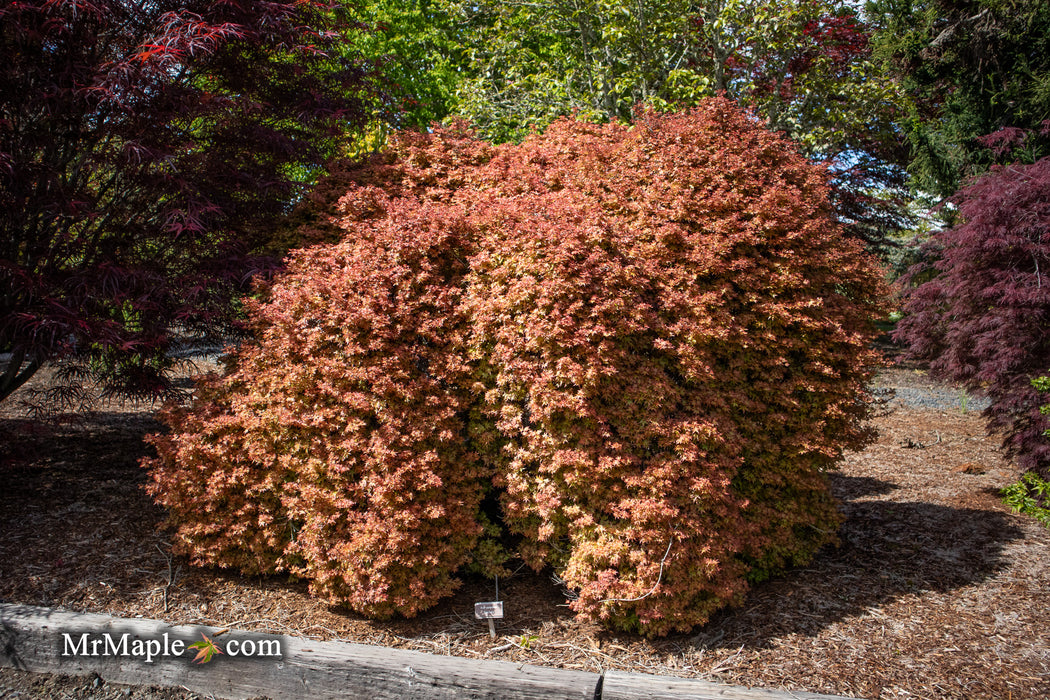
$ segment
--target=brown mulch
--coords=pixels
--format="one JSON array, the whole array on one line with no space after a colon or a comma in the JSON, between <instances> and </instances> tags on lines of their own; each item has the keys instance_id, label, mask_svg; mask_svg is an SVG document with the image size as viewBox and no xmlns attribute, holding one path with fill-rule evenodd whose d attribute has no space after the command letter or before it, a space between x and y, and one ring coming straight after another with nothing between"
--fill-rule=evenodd
<instances>
[{"instance_id":1,"label":"brown mulch","mask_svg":"<svg viewBox=\"0 0 1050 700\"><path fill-rule=\"evenodd\" d=\"M478 658L500 659L594 671L612 669L703 678L741 685L775 687L871 698L1050 698L1050 532L1031 519L1015 515L999 501L996 491L1016 478L1016 470L998 453L998 440L986 436L980 415L964 409L907 408L891 402L875 422L881 438L863 452L850 454L831 483L846 516L839 547L825 550L807 567L755 587L741 608L724 611L695 633L651 641L576 622L564 604L564 595L548 574L521 573L499 585L507 613L492 641L485 624L473 618L473 602L494 599L493 581L468 579L457 595L417 619L375 623L309 598L305 584L279 577L248 578L229 572L192 568L170 554L169 534L160 528L164 513L143 492L138 458L147 452L141 436L158 429L146 406L128 405L82 413L67 425L40 429L12 414L9 401L0 430L0 600L112 614L360 642ZM882 386L938 387L918 370L894 369L880 375Z\"/></svg>"},{"instance_id":2,"label":"brown mulch","mask_svg":"<svg viewBox=\"0 0 1050 700\"><path fill-rule=\"evenodd\" d=\"M30 673L8 668L0 668L0 700L33 700L37 699L62 700L206 700L206 696L193 693L182 688L147 686L131 686L108 682L96 674L89 676L69 676L57 674Z\"/></svg>"}]
</instances>

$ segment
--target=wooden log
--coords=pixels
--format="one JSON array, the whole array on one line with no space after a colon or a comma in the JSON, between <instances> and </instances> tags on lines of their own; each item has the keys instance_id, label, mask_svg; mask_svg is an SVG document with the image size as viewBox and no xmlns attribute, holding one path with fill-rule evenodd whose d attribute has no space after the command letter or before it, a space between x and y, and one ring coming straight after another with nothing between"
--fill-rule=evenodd
<instances>
[{"instance_id":1,"label":"wooden log","mask_svg":"<svg viewBox=\"0 0 1050 700\"><path fill-rule=\"evenodd\" d=\"M839 696L824 695L795 691L788 691L756 688L752 689L715 683L701 680L614 671L608 671L603 674L600 696L601 700L783 700L793 697L802 700L844 700Z\"/></svg>"},{"instance_id":2,"label":"wooden log","mask_svg":"<svg viewBox=\"0 0 1050 700\"><path fill-rule=\"evenodd\" d=\"M502 698L594 700L598 674L504 662L438 656L419 652L346 643L310 641L294 637L231 631L216 637L219 628L170 625L161 621L141 619L127 620L102 615L65 612L30 606L2 604L0 608L0 665L31 671L78 675L97 674L105 680L119 683L188 688L192 691L224 698L345 698L366 697L381 700L476 698ZM200 665L192 662L195 651L187 645L202 641L202 634L212 638L225 652ZM275 642L280 656L243 656L248 641L255 651L273 652ZM165 641L169 652L182 647L184 653L163 655ZM159 652L147 661L143 653L155 648Z\"/></svg>"},{"instance_id":3,"label":"wooden log","mask_svg":"<svg viewBox=\"0 0 1050 700\"><path fill-rule=\"evenodd\" d=\"M103 680L124 684L183 688L216 698L373 698L377 700L440 700L456 698L550 700L779 700L842 700L828 695L736 687L692 679L608 671L601 676L593 673L497 661L446 657L412 651L340 642L317 642L289 636L262 634L200 626L176 626L150 619L123 619L97 614L68 612L24 605L0 604L0 665L28 671L78 675L98 674ZM203 641L205 635L224 651L205 664L192 663L195 650L188 645Z\"/></svg>"}]
</instances>

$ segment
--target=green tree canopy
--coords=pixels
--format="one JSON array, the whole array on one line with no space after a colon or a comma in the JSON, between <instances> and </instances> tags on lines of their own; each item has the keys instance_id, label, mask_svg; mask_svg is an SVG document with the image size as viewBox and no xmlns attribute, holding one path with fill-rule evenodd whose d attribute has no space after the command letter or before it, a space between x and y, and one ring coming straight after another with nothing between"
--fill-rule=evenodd
<instances>
[{"instance_id":1,"label":"green tree canopy","mask_svg":"<svg viewBox=\"0 0 1050 700\"><path fill-rule=\"evenodd\" d=\"M874 41L875 51L887 74L892 74L913 98L907 118L901 120L901 128L908 138L910 150L910 173L917 188L945 197L952 195L968 179L983 172L996 156L980 138L1009 128L1029 131L1024 159L1031 162L1050 153L1050 139L1046 138L1046 120L1050 119L1050 53L1047 48L1050 31L1050 1L1021 2L1017 0L875 0L867 10L881 24Z\"/></svg>"},{"instance_id":2,"label":"green tree canopy","mask_svg":"<svg viewBox=\"0 0 1050 700\"><path fill-rule=\"evenodd\" d=\"M852 8L834 0L714 0L696 1L544 0L537 2L468 2L449 0L449 8L465 29L462 39L473 62L458 89L458 110L494 141L519 140L533 125L543 127L554 118L576 111L588 118L629 120L634 107L641 102L663 107L691 105L720 92L752 108L812 152L834 150L846 139L885 135L896 99L893 83L881 79L868 59L866 28Z\"/></svg>"},{"instance_id":3,"label":"green tree canopy","mask_svg":"<svg viewBox=\"0 0 1050 700\"><path fill-rule=\"evenodd\" d=\"M395 99L392 111L382 116L395 127L426 128L433 122L443 120L454 107L454 96L462 73L469 63L460 35L461 30L455 24L448 5L444 0L373 0L346 5L352 18L370 30L349 35L347 45L353 49L348 54L374 57L387 78L389 88Z\"/></svg>"},{"instance_id":4,"label":"green tree canopy","mask_svg":"<svg viewBox=\"0 0 1050 700\"><path fill-rule=\"evenodd\" d=\"M531 129L544 127L556 117L574 113L591 121L630 120L638 103L668 110L693 105L705 97L722 93L768 120L770 127L789 136L809 158L829 164L835 176L835 198L840 217L857 236L878 248L903 221L904 174L895 164L905 157L895 119L905 112L896 83L883 76L871 60L868 29L853 7L837 0L635 0L512 0L508 2L446 0L449 14L461 31L459 40L470 63L463 67L455 97L455 112L469 119L483 136L497 142L521 140Z\"/></svg>"},{"instance_id":5,"label":"green tree canopy","mask_svg":"<svg viewBox=\"0 0 1050 700\"><path fill-rule=\"evenodd\" d=\"M828 165L833 173L834 199L840 219L873 249L883 251L891 234L907 224L905 174L900 165L908 160L902 132L895 122L908 111L897 85L871 60L870 31L851 4L838 0L563 0L509 1L424 0L403 4L379 0L358 8L358 18L380 30L361 39L364 54L386 56L388 74L401 89L406 113L389 120L397 126L421 126L450 114L467 118L482 137L495 142L520 141L533 129L542 129L558 117L574 114L589 121L630 121L638 104L665 110L691 106L712 95L723 94L767 120L770 127L789 136L806 156Z\"/></svg>"}]
</instances>

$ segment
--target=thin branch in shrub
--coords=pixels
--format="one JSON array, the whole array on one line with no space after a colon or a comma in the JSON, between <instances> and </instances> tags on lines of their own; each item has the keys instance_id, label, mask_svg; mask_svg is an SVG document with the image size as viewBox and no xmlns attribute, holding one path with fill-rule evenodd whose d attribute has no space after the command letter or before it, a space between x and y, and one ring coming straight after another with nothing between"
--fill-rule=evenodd
<instances>
[{"instance_id":1,"label":"thin branch in shrub","mask_svg":"<svg viewBox=\"0 0 1050 700\"><path fill-rule=\"evenodd\" d=\"M610 598L598 601L598 603L615 602L635 602L640 601L648 597L654 593L662 580L664 569L664 565L670 553L674 539L672 538L669 542L664 555L660 562L660 568L658 577L652 588L647 592L641 596L634 598Z\"/></svg>"}]
</instances>

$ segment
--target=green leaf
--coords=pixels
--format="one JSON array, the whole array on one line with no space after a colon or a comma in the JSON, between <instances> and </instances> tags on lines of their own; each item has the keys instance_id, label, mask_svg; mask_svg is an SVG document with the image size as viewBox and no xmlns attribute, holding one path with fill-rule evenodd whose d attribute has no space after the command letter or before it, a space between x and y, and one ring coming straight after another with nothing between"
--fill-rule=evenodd
<instances>
[{"instance_id":1,"label":"green leaf","mask_svg":"<svg viewBox=\"0 0 1050 700\"><path fill-rule=\"evenodd\" d=\"M202 633L203 640L190 645L189 648L198 650L196 655L193 661L198 664L202 664L210 662L214 654L222 654L222 651L212 640Z\"/></svg>"}]
</instances>

